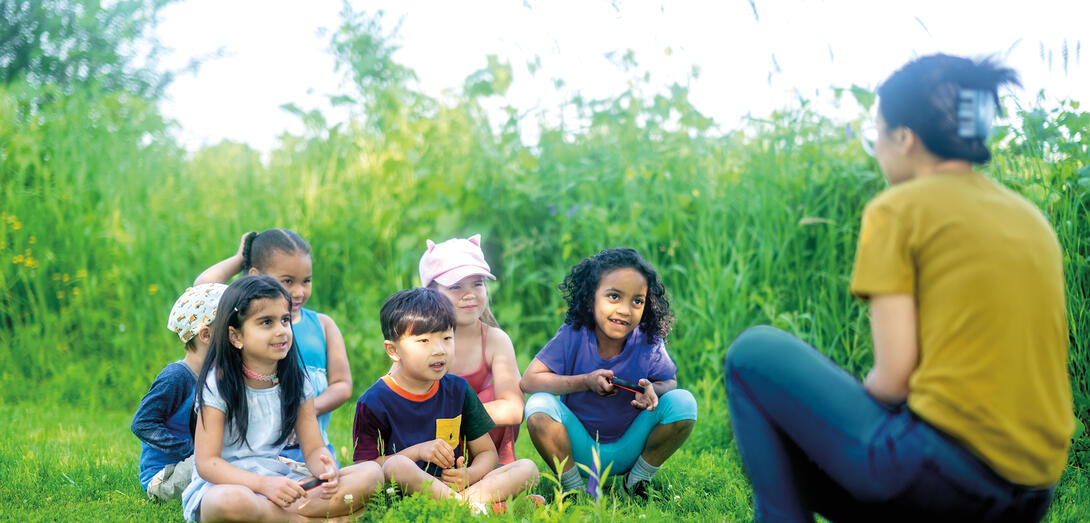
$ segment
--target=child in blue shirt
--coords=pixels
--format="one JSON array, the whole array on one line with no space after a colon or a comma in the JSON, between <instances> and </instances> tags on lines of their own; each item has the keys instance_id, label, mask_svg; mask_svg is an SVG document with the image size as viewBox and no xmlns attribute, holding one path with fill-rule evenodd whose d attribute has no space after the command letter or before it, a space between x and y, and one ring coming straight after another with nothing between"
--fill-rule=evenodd
<instances>
[{"instance_id":1,"label":"child in blue shirt","mask_svg":"<svg viewBox=\"0 0 1090 523\"><path fill-rule=\"evenodd\" d=\"M208 350L211 339L210 325L214 319L219 301L226 285L213 283L188 288L172 307L167 325L185 344L186 353L183 359L167 365L159 374L142 400L131 422L131 430L141 441L141 450L139 479L149 498L164 501L178 498L191 479L193 470L193 443L189 426L197 376Z\"/></svg>"},{"instance_id":2,"label":"child in blue shirt","mask_svg":"<svg viewBox=\"0 0 1090 523\"><path fill-rule=\"evenodd\" d=\"M434 289L416 288L395 293L383 305L379 313L386 352L395 363L392 370L369 388L358 400L353 430L354 462L374 461L381 464L386 479L397 483L408 492L427 492L435 499L450 497L469 504L476 513L487 512L487 503L500 502L533 486L540 475L532 460L521 459L497 468L498 456L489 432L495 425L476 394L462 377L447 373L449 359L453 357L455 313L450 301ZM531 496L533 503L545 503L541 496ZM499 504L493 503L493 512L500 512Z\"/></svg>"},{"instance_id":3,"label":"child in blue shirt","mask_svg":"<svg viewBox=\"0 0 1090 523\"><path fill-rule=\"evenodd\" d=\"M560 477L564 491L578 490L584 485L577 463L586 468L590 480L585 489L594 497L599 496L598 479L608 466L611 474L627 473L624 480L625 491L646 499L653 475L689 436L697 416L696 402L690 392L676 387L676 368L663 345L673 320L665 290L655 269L633 249L608 249L575 265L560 286L568 305L565 322L530 364L519 383L523 391L532 394L525 407L526 427L537 450ZM594 453L598 454L601 470L595 470ZM629 390L619 386L622 379L628 382Z\"/></svg>"}]
</instances>

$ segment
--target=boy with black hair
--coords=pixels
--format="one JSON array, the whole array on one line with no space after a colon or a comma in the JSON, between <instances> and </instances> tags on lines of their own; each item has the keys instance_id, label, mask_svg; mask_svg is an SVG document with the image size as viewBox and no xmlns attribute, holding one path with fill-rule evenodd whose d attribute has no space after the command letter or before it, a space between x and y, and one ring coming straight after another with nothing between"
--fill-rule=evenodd
<instances>
[{"instance_id":1,"label":"boy with black hair","mask_svg":"<svg viewBox=\"0 0 1090 523\"><path fill-rule=\"evenodd\" d=\"M475 513L488 512L487 503L492 502L492 513L505 511L502 500L531 488L539 478L537 466L526 458L497 469L497 452L488 432L495 426L477 396L461 377L447 373L448 358L452 356L455 315L451 303L435 289L416 288L398 292L385 301L379 313L385 349L394 364L393 369L374 384L358 399L353 430L353 461L358 462L372 460L382 465L385 477L408 492L428 492L435 499L451 497L470 505ZM533 503L544 504L541 496L529 496Z\"/></svg>"}]
</instances>

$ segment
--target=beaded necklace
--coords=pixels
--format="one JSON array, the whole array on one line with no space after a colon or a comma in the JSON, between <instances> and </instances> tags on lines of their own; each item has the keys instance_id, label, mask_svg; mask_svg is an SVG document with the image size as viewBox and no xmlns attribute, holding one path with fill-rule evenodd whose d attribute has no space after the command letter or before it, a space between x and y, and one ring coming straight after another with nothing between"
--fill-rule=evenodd
<instances>
[{"instance_id":1,"label":"beaded necklace","mask_svg":"<svg viewBox=\"0 0 1090 523\"><path fill-rule=\"evenodd\" d=\"M270 382L274 385L279 384L279 379L275 371L273 374L267 375L260 374L250 369L243 364L242 369L245 376L258 381L266 382Z\"/></svg>"}]
</instances>

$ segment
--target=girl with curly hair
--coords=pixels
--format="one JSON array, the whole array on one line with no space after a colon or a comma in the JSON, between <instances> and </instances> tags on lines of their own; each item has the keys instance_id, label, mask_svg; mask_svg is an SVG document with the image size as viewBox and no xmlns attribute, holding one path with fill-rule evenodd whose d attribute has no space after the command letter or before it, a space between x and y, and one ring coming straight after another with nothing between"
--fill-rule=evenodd
<instances>
[{"instance_id":1,"label":"girl with curly hair","mask_svg":"<svg viewBox=\"0 0 1090 523\"><path fill-rule=\"evenodd\" d=\"M599 480L603 473L624 474L625 491L645 499L650 493L652 476L688 437L696 420L697 408L692 393L676 387L676 368L663 344L673 321L665 289L655 269L632 248L608 249L575 265L559 287L569 307L564 323L528 367L520 383L522 391L533 394L525 404L526 427L537 450L559 476L564 492L584 488L593 497L600 495ZM591 480L584 484L583 474Z\"/></svg>"}]
</instances>

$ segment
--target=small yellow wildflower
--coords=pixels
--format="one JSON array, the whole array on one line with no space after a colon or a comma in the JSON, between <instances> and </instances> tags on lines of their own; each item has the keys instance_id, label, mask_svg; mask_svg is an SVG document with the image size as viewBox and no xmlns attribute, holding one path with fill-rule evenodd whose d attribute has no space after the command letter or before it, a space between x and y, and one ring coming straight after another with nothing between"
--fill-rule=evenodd
<instances>
[{"instance_id":1,"label":"small yellow wildflower","mask_svg":"<svg viewBox=\"0 0 1090 523\"><path fill-rule=\"evenodd\" d=\"M694 198L698 198L700 195L700 191L696 189L693 189L691 194Z\"/></svg>"},{"instance_id":2,"label":"small yellow wildflower","mask_svg":"<svg viewBox=\"0 0 1090 523\"><path fill-rule=\"evenodd\" d=\"M60 300L64 299L65 295L66 294L62 291L57 291L56 295L58 300Z\"/></svg>"},{"instance_id":3,"label":"small yellow wildflower","mask_svg":"<svg viewBox=\"0 0 1090 523\"><path fill-rule=\"evenodd\" d=\"M61 278L61 274L59 273L53 273L52 278L55 281L59 281Z\"/></svg>"},{"instance_id":4,"label":"small yellow wildflower","mask_svg":"<svg viewBox=\"0 0 1090 523\"><path fill-rule=\"evenodd\" d=\"M71 292L72 292L73 296L80 296L80 291L79 287L74 287Z\"/></svg>"},{"instance_id":5,"label":"small yellow wildflower","mask_svg":"<svg viewBox=\"0 0 1090 523\"><path fill-rule=\"evenodd\" d=\"M24 255L17 255L12 258L12 263L15 264L19 264L23 263L24 259Z\"/></svg>"},{"instance_id":6,"label":"small yellow wildflower","mask_svg":"<svg viewBox=\"0 0 1090 523\"><path fill-rule=\"evenodd\" d=\"M76 274L76 278L85 278L89 275L88 274L87 270L83 269L80 269Z\"/></svg>"},{"instance_id":7,"label":"small yellow wildflower","mask_svg":"<svg viewBox=\"0 0 1090 523\"><path fill-rule=\"evenodd\" d=\"M28 240L29 244L33 245L34 244L36 243L36 238L34 235L30 235Z\"/></svg>"},{"instance_id":8,"label":"small yellow wildflower","mask_svg":"<svg viewBox=\"0 0 1090 523\"><path fill-rule=\"evenodd\" d=\"M62 281L66 283L68 282L70 278L69 274L65 273L62 277Z\"/></svg>"},{"instance_id":9,"label":"small yellow wildflower","mask_svg":"<svg viewBox=\"0 0 1090 523\"><path fill-rule=\"evenodd\" d=\"M31 257L27 257L25 262L25 266L31 269L35 269L39 267L39 263L38 262L35 258Z\"/></svg>"},{"instance_id":10,"label":"small yellow wildflower","mask_svg":"<svg viewBox=\"0 0 1090 523\"><path fill-rule=\"evenodd\" d=\"M17 231L21 229L23 224L19 221L15 221L12 225L13 230Z\"/></svg>"},{"instance_id":11,"label":"small yellow wildflower","mask_svg":"<svg viewBox=\"0 0 1090 523\"><path fill-rule=\"evenodd\" d=\"M148 295L152 295L156 294L159 290L159 289L158 285L154 284L150 284L148 288Z\"/></svg>"}]
</instances>

